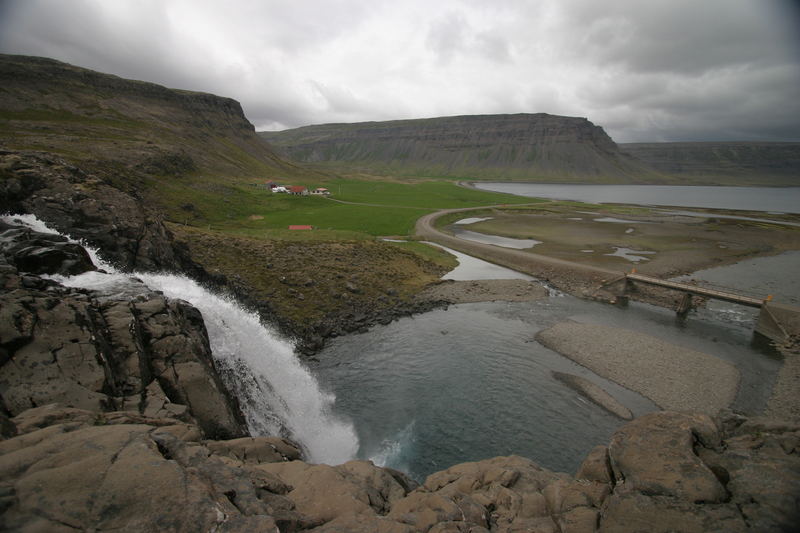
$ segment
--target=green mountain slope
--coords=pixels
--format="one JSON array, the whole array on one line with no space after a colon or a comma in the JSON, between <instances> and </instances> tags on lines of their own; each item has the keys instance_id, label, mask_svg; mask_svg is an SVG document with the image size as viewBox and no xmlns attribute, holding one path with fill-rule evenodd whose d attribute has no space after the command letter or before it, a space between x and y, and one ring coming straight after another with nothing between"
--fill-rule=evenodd
<instances>
[{"instance_id":1,"label":"green mountain slope","mask_svg":"<svg viewBox=\"0 0 800 533\"><path fill-rule=\"evenodd\" d=\"M77 67L50 59L24 56L0 55L0 134L5 148L19 150L39 150L57 154L76 163L137 171L150 175L200 174L226 177L234 180L258 176L295 175L303 170L279 157L256 134L235 100L204 93L169 89L152 83L130 80Z\"/></svg>"}]
</instances>

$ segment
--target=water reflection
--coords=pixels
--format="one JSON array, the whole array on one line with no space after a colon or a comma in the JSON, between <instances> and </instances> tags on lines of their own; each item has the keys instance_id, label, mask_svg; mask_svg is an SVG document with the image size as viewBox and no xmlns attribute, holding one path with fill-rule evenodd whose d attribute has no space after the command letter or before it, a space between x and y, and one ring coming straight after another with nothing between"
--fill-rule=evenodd
<instances>
[{"instance_id":1,"label":"water reflection","mask_svg":"<svg viewBox=\"0 0 800 533\"><path fill-rule=\"evenodd\" d=\"M486 234L458 228L451 228L454 235L459 238L475 242L499 246L508 248L521 249L527 249L543 242L533 239L519 239Z\"/></svg>"},{"instance_id":2,"label":"water reflection","mask_svg":"<svg viewBox=\"0 0 800 533\"><path fill-rule=\"evenodd\" d=\"M505 279L515 279L532 280L536 279L531 276L475 258L454 250L432 242L426 242L426 244L439 247L456 257L459 263L457 267L442 277L442 279L455 280L459 281L470 280Z\"/></svg>"}]
</instances>

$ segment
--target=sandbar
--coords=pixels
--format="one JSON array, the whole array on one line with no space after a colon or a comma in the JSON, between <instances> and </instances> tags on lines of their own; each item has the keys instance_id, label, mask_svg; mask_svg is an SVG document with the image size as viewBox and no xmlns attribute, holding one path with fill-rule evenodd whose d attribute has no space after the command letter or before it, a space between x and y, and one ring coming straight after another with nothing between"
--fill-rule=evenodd
<instances>
[{"instance_id":1,"label":"sandbar","mask_svg":"<svg viewBox=\"0 0 800 533\"><path fill-rule=\"evenodd\" d=\"M738 369L732 364L712 355L672 344L656 337L616 327L565 321L539 332L535 337L538 342L591 370L601 376L649 398L661 408L667 410L699 412L713 415L733 402L737 393L740 377Z\"/></svg>"}]
</instances>

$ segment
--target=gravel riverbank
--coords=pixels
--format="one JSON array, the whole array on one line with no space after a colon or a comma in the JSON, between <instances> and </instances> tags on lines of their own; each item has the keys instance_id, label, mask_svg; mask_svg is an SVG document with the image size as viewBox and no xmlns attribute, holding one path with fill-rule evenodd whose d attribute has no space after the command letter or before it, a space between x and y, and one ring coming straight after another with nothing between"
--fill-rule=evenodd
<instances>
[{"instance_id":1,"label":"gravel riverbank","mask_svg":"<svg viewBox=\"0 0 800 533\"><path fill-rule=\"evenodd\" d=\"M796 346L781 351L784 358L784 363L773 388L773 392L764 414L768 416L791 421L795 423L800 422L800 398L797 393L800 386L800 348Z\"/></svg>"},{"instance_id":2,"label":"gravel riverbank","mask_svg":"<svg viewBox=\"0 0 800 533\"><path fill-rule=\"evenodd\" d=\"M447 280L429 286L416 296L421 300L442 301L453 304L492 301L510 301L515 302L539 300L548 297L547 289L535 281L509 279L507 280L482 280L460 281Z\"/></svg>"},{"instance_id":3,"label":"gravel riverbank","mask_svg":"<svg viewBox=\"0 0 800 533\"><path fill-rule=\"evenodd\" d=\"M614 381L653 400L661 409L700 412L712 415L729 406L736 396L740 378L739 370L731 364L711 355L678 346L648 335L614 327L568 322L560 323L537 334L536 339L543 345L588 368L600 376Z\"/></svg>"}]
</instances>

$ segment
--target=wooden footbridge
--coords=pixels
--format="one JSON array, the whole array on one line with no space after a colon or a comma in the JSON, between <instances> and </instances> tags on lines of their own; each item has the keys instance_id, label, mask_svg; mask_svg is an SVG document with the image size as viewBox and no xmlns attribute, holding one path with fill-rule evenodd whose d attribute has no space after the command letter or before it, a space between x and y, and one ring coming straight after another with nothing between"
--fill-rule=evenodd
<instances>
[{"instance_id":1,"label":"wooden footbridge","mask_svg":"<svg viewBox=\"0 0 800 533\"><path fill-rule=\"evenodd\" d=\"M761 309L755 331L777 342L789 342L800 337L800 308L772 301L772 295L760 298L735 292L730 289L712 288L679 281L662 279L637 273L635 269L630 273L625 274L603 285L604 290L611 290L619 299L626 300L631 283L649 285L677 291L684 294L675 311L681 316L685 316L692 308L692 297L696 296L709 299L715 299L727 302Z\"/></svg>"},{"instance_id":2,"label":"wooden footbridge","mask_svg":"<svg viewBox=\"0 0 800 533\"><path fill-rule=\"evenodd\" d=\"M640 283L672 289L687 294L699 296L706 298L716 299L732 303L758 308L762 307L763 303L772 299L770 295L762 299L726 291L709 288L687 283L670 280L665 280L632 272L625 275L627 280Z\"/></svg>"}]
</instances>

